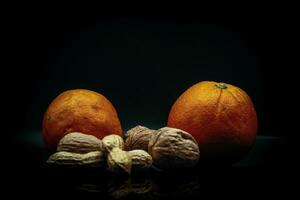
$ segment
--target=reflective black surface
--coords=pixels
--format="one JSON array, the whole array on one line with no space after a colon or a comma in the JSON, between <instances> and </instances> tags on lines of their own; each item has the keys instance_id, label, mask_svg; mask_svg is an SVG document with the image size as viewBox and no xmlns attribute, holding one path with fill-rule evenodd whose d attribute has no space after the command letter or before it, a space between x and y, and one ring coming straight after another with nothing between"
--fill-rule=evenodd
<instances>
[{"instance_id":1,"label":"reflective black surface","mask_svg":"<svg viewBox=\"0 0 300 200\"><path fill-rule=\"evenodd\" d=\"M22 133L22 137L14 138L18 143L20 151L16 156L11 169L14 173L14 179L13 188L19 191L32 194L38 191L47 194L65 194L90 193L99 195L104 199L161 199L170 198L189 199L200 198L205 195L235 194L235 192L244 192L250 195L254 195L258 192L267 192L270 188L273 194L284 191L283 189L290 177L290 161L288 143L287 139L275 137L258 136L256 143L251 152L241 161L231 166L225 165L221 165L207 166L200 162L196 167L187 169L180 169L173 171L159 171L152 168L149 172L141 173L134 173L130 176L118 176L107 171L105 166L98 168L60 168L47 165L46 160L51 153L45 149L41 139L41 133L38 131L31 131Z\"/></svg>"}]
</instances>

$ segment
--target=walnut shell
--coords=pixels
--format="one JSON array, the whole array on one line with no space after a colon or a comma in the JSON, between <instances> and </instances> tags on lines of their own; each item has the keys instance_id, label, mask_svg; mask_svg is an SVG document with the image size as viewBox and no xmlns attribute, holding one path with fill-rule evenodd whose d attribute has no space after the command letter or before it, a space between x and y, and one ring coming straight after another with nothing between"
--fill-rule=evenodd
<instances>
[{"instance_id":1,"label":"walnut shell","mask_svg":"<svg viewBox=\"0 0 300 200\"><path fill-rule=\"evenodd\" d=\"M103 145L101 140L96 137L92 135L85 134L77 132L73 132L64 136L59 142L57 149L57 151L64 151L76 153L86 153L94 151L103 151Z\"/></svg>"},{"instance_id":2,"label":"walnut shell","mask_svg":"<svg viewBox=\"0 0 300 200\"><path fill-rule=\"evenodd\" d=\"M163 128L159 129L157 134L153 134L151 138L149 143L148 150L153 160L153 164L157 167L161 169L175 168L190 167L196 165L200 157L200 153L198 145L196 141L193 136L186 132L182 130L168 127Z\"/></svg>"},{"instance_id":3,"label":"walnut shell","mask_svg":"<svg viewBox=\"0 0 300 200\"><path fill-rule=\"evenodd\" d=\"M142 150L131 150L133 151L128 151L128 153L132 160L132 169L135 170L146 170L150 168L152 164L152 157L146 151Z\"/></svg>"},{"instance_id":4,"label":"walnut shell","mask_svg":"<svg viewBox=\"0 0 300 200\"><path fill-rule=\"evenodd\" d=\"M122 150L118 148L113 148L109 153L107 157L107 161L108 169L113 172L120 173L124 173L131 174L132 161L131 158L127 152Z\"/></svg>"},{"instance_id":5,"label":"walnut shell","mask_svg":"<svg viewBox=\"0 0 300 200\"><path fill-rule=\"evenodd\" d=\"M102 140L104 146L107 152L107 153L111 151L114 148L124 149L124 142L121 136L114 134L109 135L105 136Z\"/></svg>"},{"instance_id":6,"label":"walnut shell","mask_svg":"<svg viewBox=\"0 0 300 200\"><path fill-rule=\"evenodd\" d=\"M124 148L128 151L136 149L141 149L145 151L148 151L148 144L152 134L154 134L158 131L150 129L146 127L138 125L131 129L127 131L127 132L125 135L125 144Z\"/></svg>"},{"instance_id":7,"label":"walnut shell","mask_svg":"<svg viewBox=\"0 0 300 200\"><path fill-rule=\"evenodd\" d=\"M62 165L74 166L91 165L95 165L95 166L99 164L103 161L103 153L100 151L95 151L83 154L69 152L61 151L59 152L57 152L51 155L47 161L47 163L51 164Z\"/></svg>"}]
</instances>

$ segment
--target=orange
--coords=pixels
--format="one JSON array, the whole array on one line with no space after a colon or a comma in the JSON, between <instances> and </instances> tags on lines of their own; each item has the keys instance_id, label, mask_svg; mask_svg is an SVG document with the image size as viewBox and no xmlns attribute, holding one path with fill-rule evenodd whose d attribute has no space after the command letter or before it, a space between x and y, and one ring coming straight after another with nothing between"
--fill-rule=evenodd
<instances>
[{"instance_id":1,"label":"orange","mask_svg":"<svg viewBox=\"0 0 300 200\"><path fill-rule=\"evenodd\" d=\"M93 91L82 89L75 89L73 90L65 91L58 96L52 101L44 115L43 122L43 137L46 144L50 149L55 149L60 139L69 132L80 132L93 135L101 139L103 137L109 134L122 134L122 128L116 111L114 107L108 99L102 95Z\"/></svg>"},{"instance_id":2,"label":"orange","mask_svg":"<svg viewBox=\"0 0 300 200\"><path fill-rule=\"evenodd\" d=\"M249 96L241 89L230 84L207 81L203 81L194 85L185 91L177 100L172 107L168 117L168 126L184 130L188 132L194 136L198 143L202 159L206 159L212 161L219 161L232 162L242 158L251 148L255 141L257 130L257 115L253 104Z\"/></svg>"}]
</instances>

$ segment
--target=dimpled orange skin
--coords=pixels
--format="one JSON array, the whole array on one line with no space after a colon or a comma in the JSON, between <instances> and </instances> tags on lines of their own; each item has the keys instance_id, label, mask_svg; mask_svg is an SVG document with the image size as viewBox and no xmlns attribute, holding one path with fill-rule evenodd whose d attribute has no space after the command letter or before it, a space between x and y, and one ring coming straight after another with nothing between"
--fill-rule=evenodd
<instances>
[{"instance_id":1,"label":"dimpled orange skin","mask_svg":"<svg viewBox=\"0 0 300 200\"><path fill-rule=\"evenodd\" d=\"M55 150L60 139L69 132L80 132L93 135L100 139L109 134L122 134L122 129L116 110L108 99L102 95L93 91L82 89L76 89L63 92L52 101L44 115L43 122L43 135L44 141L48 148Z\"/></svg>"},{"instance_id":2,"label":"dimpled orange skin","mask_svg":"<svg viewBox=\"0 0 300 200\"><path fill-rule=\"evenodd\" d=\"M250 150L256 139L257 127L257 116L252 102L249 96L241 89L232 85L224 83L220 83L209 81L203 81L194 85L185 91L177 100L172 107L168 119L168 126L184 130L188 132L194 136L198 143L202 158L213 161L218 161L233 162L240 159Z\"/></svg>"}]
</instances>

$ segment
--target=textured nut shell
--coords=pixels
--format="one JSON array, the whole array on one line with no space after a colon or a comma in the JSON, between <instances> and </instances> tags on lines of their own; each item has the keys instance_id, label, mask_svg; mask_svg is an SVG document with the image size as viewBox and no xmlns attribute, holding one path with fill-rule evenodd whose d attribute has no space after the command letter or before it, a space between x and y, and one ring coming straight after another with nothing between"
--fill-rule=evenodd
<instances>
[{"instance_id":1,"label":"textured nut shell","mask_svg":"<svg viewBox=\"0 0 300 200\"><path fill-rule=\"evenodd\" d=\"M128 151L128 153L132 160L132 167L133 171L134 169L138 170L149 169L151 167L152 163L152 159L151 155L146 152L147 151L141 150L131 150L133 151Z\"/></svg>"},{"instance_id":2,"label":"textured nut shell","mask_svg":"<svg viewBox=\"0 0 300 200\"><path fill-rule=\"evenodd\" d=\"M124 143L123 139L119 135L111 134L112 135L105 136L102 140L104 146L107 151L111 151L114 148L124 149Z\"/></svg>"},{"instance_id":3,"label":"textured nut shell","mask_svg":"<svg viewBox=\"0 0 300 200\"><path fill-rule=\"evenodd\" d=\"M102 161L103 161L103 153L99 151L95 151L84 154L75 153L60 151L61 152L57 152L51 155L47 161L47 163L53 164L64 165L87 165L99 163Z\"/></svg>"},{"instance_id":4,"label":"textured nut shell","mask_svg":"<svg viewBox=\"0 0 300 200\"><path fill-rule=\"evenodd\" d=\"M200 155L199 148L197 143L193 136L186 132L179 129L165 127L160 129L159 129L157 134L152 135L149 143L148 150L153 160L153 164L159 168L164 169L170 168L174 168L189 167L194 165L198 162Z\"/></svg>"},{"instance_id":5,"label":"textured nut shell","mask_svg":"<svg viewBox=\"0 0 300 200\"><path fill-rule=\"evenodd\" d=\"M94 151L103 151L103 145L101 140L96 137L92 135L85 134L77 132L72 132L74 133L70 133L64 136L60 141L57 148L57 151L64 151L76 153L86 153Z\"/></svg>"},{"instance_id":6,"label":"textured nut shell","mask_svg":"<svg viewBox=\"0 0 300 200\"><path fill-rule=\"evenodd\" d=\"M109 153L107 157L107 162L108 168L110 171L120 173L125 172L129 174L131 174L132 161L131 158L126 151L124 151L118 148L113 148Z\"/></svg>"},{"instance_id":7,"label":"textured nut shell","mask_svg":"<svg viewBox=\"0 0 300 200\"><path fill-rule=\"evenodd\" d=\"M152 134L154 134L158 131L150 129L146 127L138 125L131 129L127 131L126 136L125 134L126 139L125 140L125 144L124 148L128 151L136 149L141 149L147 151L148 151L148 144Z\"/></svg>"},{"instance_id":8,"label":"textured nut shell","mask_svg":"<svg viewBox=\"0 0 300 200\"><path fill-rule=\"evenodd\" d=\"M145 130L149 130L150 129L144 126L138 125L132 128L127 131L125 137L126 137L131 134L133 133L140 132Z\"/></svg>"}]
</instances>

